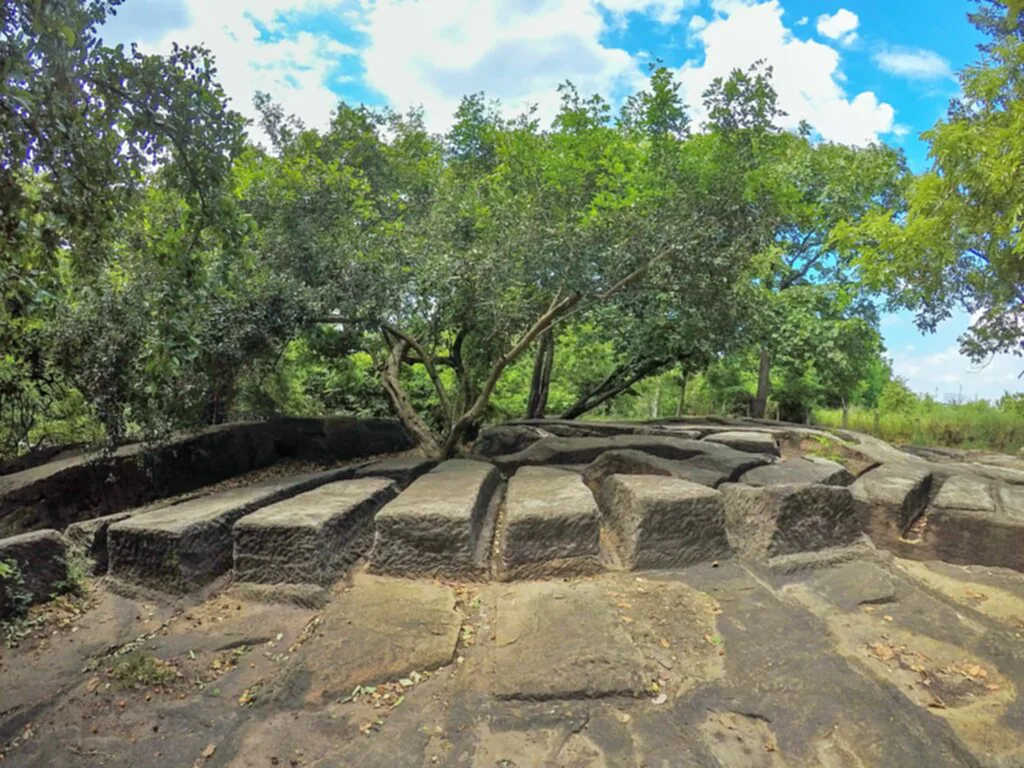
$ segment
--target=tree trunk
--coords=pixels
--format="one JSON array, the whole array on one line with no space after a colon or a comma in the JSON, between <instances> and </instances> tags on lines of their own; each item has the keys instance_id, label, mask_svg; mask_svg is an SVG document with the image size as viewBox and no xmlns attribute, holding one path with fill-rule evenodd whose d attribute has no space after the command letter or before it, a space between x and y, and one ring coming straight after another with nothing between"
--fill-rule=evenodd
<instances>
[{"instance_id":1,"label":"tree trunk","mask_svg":"<svg viewBox=\"0 0 1024 768\"><path fill-rule=\"evenodd\" d=\"M842 427L844 430L849 428L849 407L845 397L841 399L842 409Z\"/></svg>"},{"instance_id":2,"label":"tree trunk","mask_svg":"<svg viewBox=\"0 0 1024 768\"><path fill-rule=\"evenodd\" d=\"M381 380L399 419L429 456L436 458L444 458L441 443L430 427L417 412L400 381L401 366L409 346L406 340L400 339L389 351L385 362L380 371Z\"/></svg>"},{"instance_id":3,"label":"tree trunk","mask_svg":"<svg viewBox=\"0 0 1024 768\"><path fill-rule=\"evenodd\" d=\"M553 332L549 329L540 335L535 361L527 410L527 419L540 419L545 416L553 364L554 346Z\"/></svg>"},{"instance_id":4,"label":"tree trunk","mask_svg":"<svg viewBox=\"0 0 1024 768\"><path fill-rule=\"evenodd\" d=\"M661 359L640 362L634 365L620 365L597 387L579 398L575 403L559 417L563 419L574 419L590 411L626 391L634 385L652 375L667 365L669 361Z\"/></svg>"},{"instance_id":5,"label":"tree trunk","mask_svg":"<svg viewBox=\"0 0 1024 768\"><path fill-rule=\"evenodd\" d=\"M768 399L770 382L770 355L767 349L762 349L760 353L759 371L757 393L753 405L752 416L756 418L764 418Z\"/></svg>"},{"instance_id":6,"label":"tree trunk","mask_svg":"<svg viewBox=\"0 0 1024 768\"><path fill-rule=\"evenodd\" d=\"M685 400L688 377L687 369L683 368L680 374L680 395L675 414L676 418L683 415L685 408Z\"/></svg>"}]
</instances>

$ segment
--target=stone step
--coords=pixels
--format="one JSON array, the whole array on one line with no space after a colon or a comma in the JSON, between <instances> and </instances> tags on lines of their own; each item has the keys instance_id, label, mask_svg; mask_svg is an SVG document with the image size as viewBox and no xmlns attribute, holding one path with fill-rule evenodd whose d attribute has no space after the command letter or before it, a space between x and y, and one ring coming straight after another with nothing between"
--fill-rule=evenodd
<instances>
[{"instance_id":1,"label":"stone step","mask_svg":"<svg viewBox=\"0 0 1024 768\"><path fill-rule=\"evenodd\" d=\"M422 475L436 467L438 462L432 459L409 457L393 458L372 462L355 469L354 476L357 479L368 477L380 477L389 478L395 481L403 488L407 486Z\"/></svg>"},{"instance_id":2,"label":"stone step","mask_svg":"<svg viewBox=\"0 0 1024 768\"><path fill-rule=\"evenodd\" d=\"M509 481L505 504L504 529L501 533L499 571L503 579L532 578L588 574L600 571L600 517L594 497L577 473L549 467L523 467Z\"/></svg>"},{"instance_id":3,"label":"stone step","mask_svg":"<svg viewBox=\"0 0 1024 768\"><path fill-rule=\"evenodd\" d=\"M349 476L352 469L343 468L271 480L250 486L232 489L137 515L109 525L108 534L109 571L114 577L166 592L181 593L203 586L231 568L233 549L232 527L236 521L255 510Z\"/></svg>"},{"instance_id":4,"label":"stone step","mask_svg":"<svg viewBox=\"0 0 1024 768\"><path fill-rule=\"evenodd\" d=\"M850 487L853 496L855 509L862 528L869 536L877 547L891 550L902 556L913 556L902 538L904 534L921 514L928 503L934 473L926 463L894 462L863 473Z\"/></svg>"},{"instance_id":5,"label":"stone step","mask_svg":"<svg viewBox=\"0 0 1024 768\"><path fill-rule=\"evenodd\" d=\"M0 584L0 620L5 619L19 608L18 602L37 603L50 599L51 595L67 587L68 573L66 543L61 534L54 530L42 530L22 534L0 540L0 562L15 565L20 575L20 581Z\"/></svg>"},{"instance_id":6,"label":"stone step","mask_svg":"<svg viewBox=\"0 0 1024 768\"><path fill-rule=\"evenodd\" d=\"M333 583L360 557L370 550L373 539L373 517L382 506L396 496L398 489L394 480L381 477L334 482L258 510L240 519L234 526L234 565L236 581L266 584L312 584L326 587Z\"/></svg>"},{"instance_id":7,"label":"stone step","mask_svg":"<svg viewBox=\"0 0 1024 768\"><path fill-rule=\"evenodd\" d=\"M855 481L854 475L840 464L820 457L797 457L774 464L761 466L748 471L742 475L739 482L752 486L765 486L803 484L816 484L842 486L848 486Z\"/></svg>"},{"instance_id":8,"label":"stone step","mask_svg":"<svg viewBox=\"0 0 1024 768\"><path fill-rule=\"evenodd\" d=\"M493 534L496 508L495 493L501 483L500 473L492 464L470 460L451 460L442 463L415 481L377 514L375 539L369 562L370 570L377 573L404 576L442 576L452 578L485 578L488 572L488 560Z\"/></svg>"}]
</instances>

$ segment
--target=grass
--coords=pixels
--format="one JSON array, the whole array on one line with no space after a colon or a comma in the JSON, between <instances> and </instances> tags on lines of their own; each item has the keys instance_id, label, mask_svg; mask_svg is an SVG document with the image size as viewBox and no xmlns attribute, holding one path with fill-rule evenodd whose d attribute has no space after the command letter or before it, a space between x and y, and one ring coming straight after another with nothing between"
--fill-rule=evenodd
<instances>
[{"instance_id":1,"label":"grass","mask_svg":"<svg viewBox=\"0 0 1024 768\"><path fill-rule=\"evenodd\" d=\"M1024 446L1024 415L996 408L984 401L961 404L920 403L910 411L899 413L876 413L872 410L854 408L850 410L848 428L852 430L872 434L891 443L995 451L1016 455ZM814 423L824 426L842 428L842 414L839 409L829 410L814 410Z\"/></svg>"},{"instance_id":2,"label":"grass","mask_svg":"<svg viewBox=\"0 0 1024 768\"><path fill-rule=\"evenodd\" d=\"M122 684L129 687L136 685L147 686L166 685L174 681L178 676L177 670L174 666L151 655L135 652L118 659L110 670L110 675Z\"/></svg>"}]
</instances>

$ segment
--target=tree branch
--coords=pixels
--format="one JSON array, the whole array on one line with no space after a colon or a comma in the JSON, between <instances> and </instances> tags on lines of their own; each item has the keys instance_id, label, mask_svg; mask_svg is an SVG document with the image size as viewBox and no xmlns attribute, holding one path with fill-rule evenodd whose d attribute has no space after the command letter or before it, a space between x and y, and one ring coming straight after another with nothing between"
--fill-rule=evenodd
<instances>
[{"instance_id":1,"label":"tree branch","mask_svg":"<svg viewBox=\"0 0 1024 768\"><path fill-rule=\"evenodd\" d=\"M420 357L419 361L423 364L434 387L445 414L446 421L450 424L454 418L451 403L435 366L433 359L416 339L396 327L389 324L383 324L382 329L405 342L408 347L416 351Z\"/></svg>"}]
</instances>

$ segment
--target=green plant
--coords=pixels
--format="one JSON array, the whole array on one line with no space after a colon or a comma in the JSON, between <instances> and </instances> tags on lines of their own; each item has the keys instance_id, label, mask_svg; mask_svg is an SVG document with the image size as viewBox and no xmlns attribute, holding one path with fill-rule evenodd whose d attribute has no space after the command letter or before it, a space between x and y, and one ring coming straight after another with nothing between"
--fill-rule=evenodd
<instances>
[{"instance_id":1,"label":"green plant","mask_svg":"<svg viewBox=\"0 0 1024 768\"><path fill-rule=\"evenodd\" d=\"M110 675L125 686L140 685L144 686L167 685L178 677L178 670L170 663L151 655L138 652L133 652L118 659L110 669Z\"/></svg>"},{"instance_id":2,"label":"green plant","mask_svg":"<svg viewBox=\"0 0 1024 768\"><path fill-rule=\"evenodd\" d=\"M24 634L22 623L32 599L32 594L26 588L23 576L16 562L9 560L0 562L0 633L6 646L13 647Z\"/></svg>"}]
</instances>

